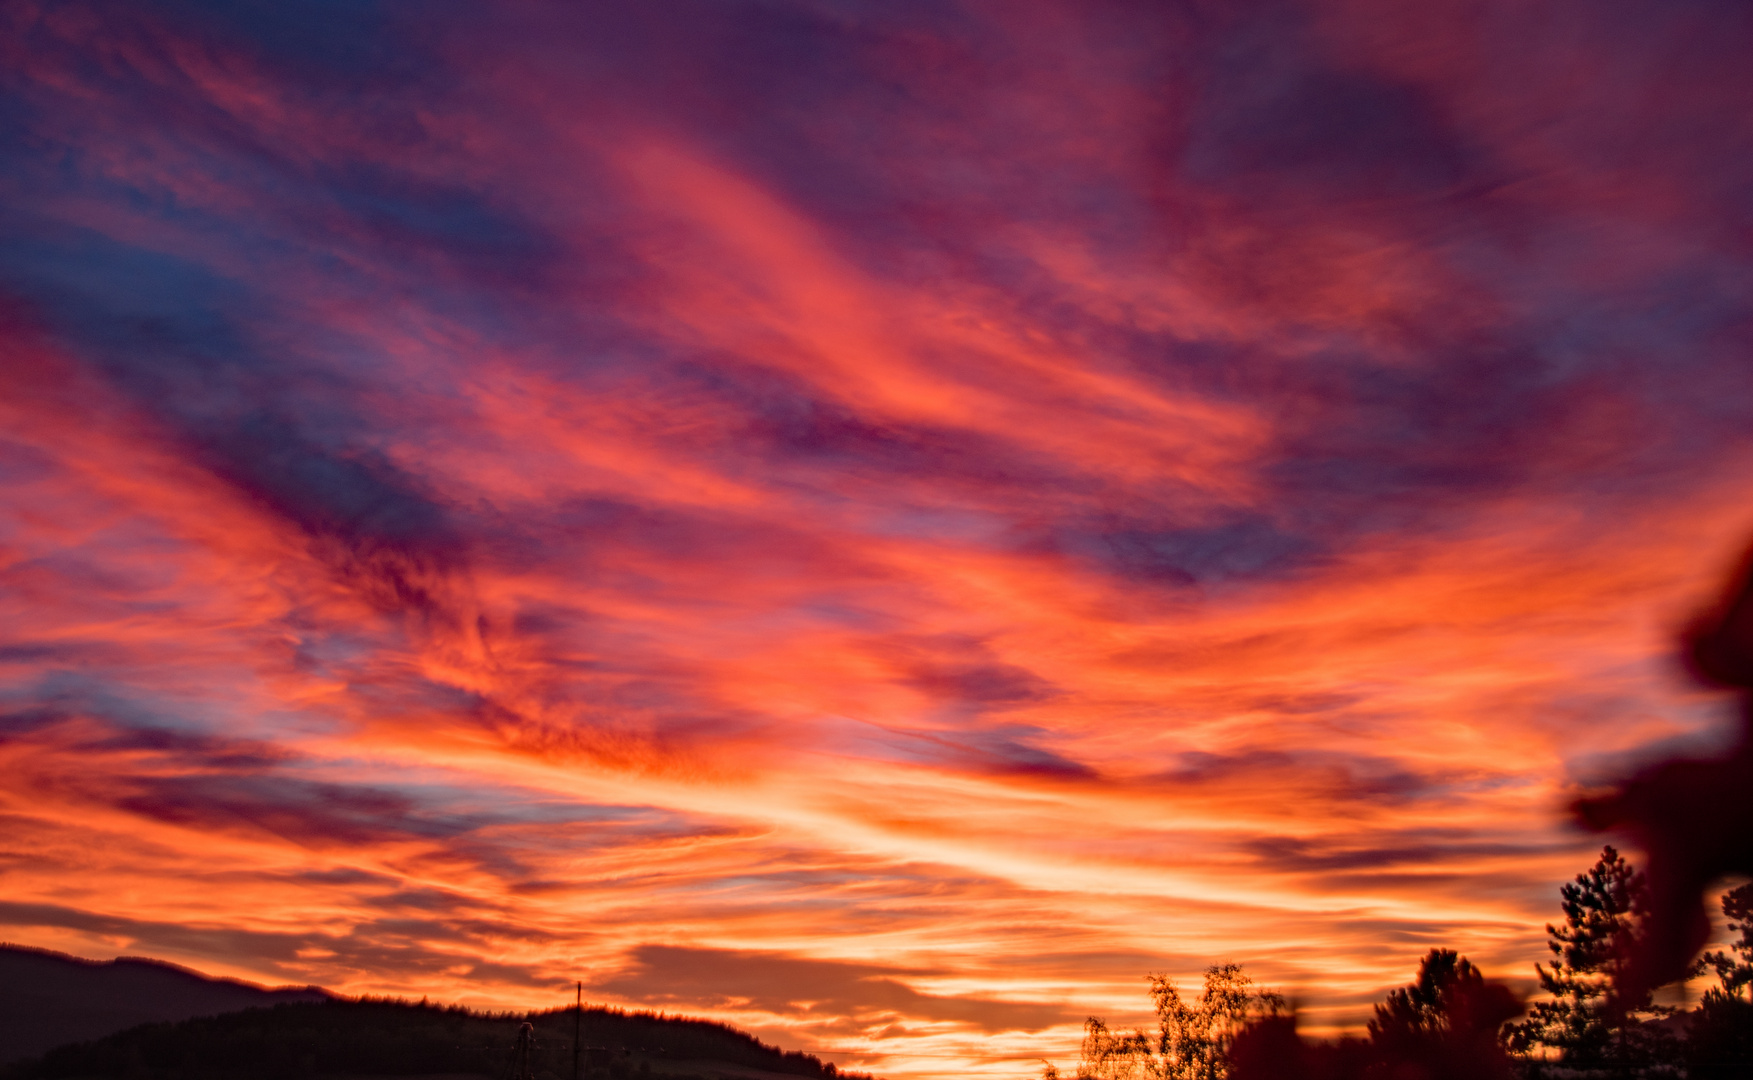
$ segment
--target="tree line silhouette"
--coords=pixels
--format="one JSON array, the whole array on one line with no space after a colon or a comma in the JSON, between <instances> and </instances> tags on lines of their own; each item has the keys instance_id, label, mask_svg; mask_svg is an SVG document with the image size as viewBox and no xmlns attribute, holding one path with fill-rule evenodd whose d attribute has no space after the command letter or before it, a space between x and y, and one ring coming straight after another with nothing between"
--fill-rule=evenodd
<instances>
[{"instance_id":1,"label":"tree line silhouette","mask_svg":"<svg viewBox=\"0 0 1753 1080\"><path fill-rule=\"evenodd\" d=\"M1656 1004L1654 988L1638 976L1638 958L1651 930L1651 891L1648 878L1608 845L1593 866L1560 888L1561 924L1547 926L1552 960L1535 966L1542 994L1526 1007L1505 985L1491 981L1453 949L1434 948L1421 960L1415 980L1376 1005L1365 1037L1322 1043L1302 1038L1282 995L1257 987L1236 963L1215 964L1206 971L1201 996L1188 1002L1164 975L1146 977L1158 1020L1156 1033L1112 1031L1100 1017L1088 1019L1074 1080L1617 1080L1624 1078L1715 1080L1753 1077L1753 884L1741 885L1721 897L1730 932L1738 935L1726 949L1706 952L1683 971L1686 979L1715 976L1692 1009ZM1060 1080L1059 1070L1049 1063L1042 1080Z\"/></svg>"}]
</instances>

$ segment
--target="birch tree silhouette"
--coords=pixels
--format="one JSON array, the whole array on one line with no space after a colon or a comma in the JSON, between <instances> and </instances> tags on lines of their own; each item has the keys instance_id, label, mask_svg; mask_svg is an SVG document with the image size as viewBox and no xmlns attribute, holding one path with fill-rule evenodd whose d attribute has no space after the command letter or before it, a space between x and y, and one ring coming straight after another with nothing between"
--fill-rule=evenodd
<instances>
[{"instance_id":1,"label":"birch tree silhouette","mask_svg":"<svg viewBox=\"0 0 1753 1080\"><path fill-rule=\"evenodd\" d=\"M1251 1025L1285 1012L1285 1001L1278 992L1257 988L1238 963L1223 963L1206 969L1202 994L1194 1001L1184 999L1174 982L1164 975L1147 975L1159 1028L1155 1040L1140 1030L1116 1033L1099 1017L1087 1019L1076 1080L1227 1080L1231 1073L1231 1050L1237 1037ZM1045 1080L1057 1080L1057 1070L1050 1064L1043 1074Z\"/></svg>"}]
</instances>

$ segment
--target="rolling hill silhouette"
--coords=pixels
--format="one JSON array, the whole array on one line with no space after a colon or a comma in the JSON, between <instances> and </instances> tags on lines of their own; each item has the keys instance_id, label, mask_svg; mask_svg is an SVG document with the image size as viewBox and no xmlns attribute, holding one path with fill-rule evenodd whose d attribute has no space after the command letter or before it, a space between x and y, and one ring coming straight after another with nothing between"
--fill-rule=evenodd
<instances>
[{"instance_id":1,"label":"rolling hill silhouette","mask_svg":"<svg viewBox=\"0 0 1753 1080\"><path fill-rule=\"evenodd\" d=\"M580 1036L580 1080L856 1080L810 1054L778 1050L741 1031L715 1022L601 1008L498 1014L418 1002L341 998L318 988L270 990L240 982L214 979L159 961L132 957L101 963L13 945L0 947L0 1080L63 1080L108 1077L160 1080L297 1080L310 1077L494 1078L508 1076L521 1025L529 1022L535 1036L526 1071L537 1080L572 1078L575 1023Z\"/></svg>"},{"instance_id":2,"label":"rolling hill silhouette","mask_svg":"<svg viewBox=\"0 0 1753 1080\"><path fill-rule=\"evenodd\" d=\"M0 1071L0 1080L63 1080L109 1077L151 1080L300 1080L304 1078L391 1077L456 1080L513 1076L520 1028L529 1023L534 1040L521 1071L535 1080L559 1080L572 1077L574 1023L581 1034L578 1076L588 1080L855 1080L809 1054L781 1051L731 1027L713 1022L599 1008L554 1010L527 1014L476 1012L462 1007L377 999L332 999L320 1002L299 1002L168 1023L142 1025L92 1041L67 1045Z\"/></svg>"},{"instance_id":3,"label":"rolling hill silhouette","mask_svg":"<svg viewBox=\"0 0 1753 1080\"><path fill-rule=\"evenodd\" d=\"M237 980L213 978L163 961L128 956L108 961L85 960L53 951L0 943L0 1064L32 1057L65 1043L98 1038L142 1023L176 1021L289 1002L328 1000L332 995L317 987L270 989Z\"/></svg>"}]
</instances>

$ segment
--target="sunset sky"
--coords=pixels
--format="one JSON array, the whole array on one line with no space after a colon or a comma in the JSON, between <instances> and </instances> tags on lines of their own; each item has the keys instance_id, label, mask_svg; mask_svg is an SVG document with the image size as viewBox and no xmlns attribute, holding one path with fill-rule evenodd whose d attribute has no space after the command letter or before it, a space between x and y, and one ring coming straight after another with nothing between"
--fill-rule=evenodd
<instances>
[{"instance_id":1,"label":"sunset sky","mask_svg":"<svg viewBox=\"0 0 1753 1080\"><path fill-rule=\"evenodd\" d=\"M1753 534L1753 66L1753 6L1726 0L1388 0L1034 3L1029 0L644 0L634 3L10 1L0 23L0 939L88 956L149 955L256 981L520 1008L587 1001L713 1017L885 1077L1026 1076L1073 1061L1084 1016L1142 1022L1147 971L1187 980L1226 959L1299 1000L1312 1028L1353 1026L1437 944L1528 990L1562 882L1588 865L1602 841L1567 824L1566 801L1649 754L1721 744L1727 707L1685 681L1672 640Z\"/></svg>"}]
</instances>

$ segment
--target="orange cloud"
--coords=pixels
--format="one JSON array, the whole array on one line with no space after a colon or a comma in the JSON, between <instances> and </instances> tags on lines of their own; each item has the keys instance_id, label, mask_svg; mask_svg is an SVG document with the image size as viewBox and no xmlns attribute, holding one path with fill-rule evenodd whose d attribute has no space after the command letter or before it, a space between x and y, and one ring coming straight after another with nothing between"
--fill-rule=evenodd
<instances>
[{"instance_id":1,"label":"orange cloud","mask_svg":"<svg viewBox=\"0 0 1753 1080\"><path fill-rule=\"evenodd\" d=\"M82 954L149 953L229 975L502 1006L547 1005L575 978L612 1003L710 1015L884 1075L1015 1074L1072 1052L1083 1015L1142 1020L1142 975L1234 959L1301 998L1317 1029L1350 1026L1433 945L1460 948L1494 976L1526 977L1556 895L1592 849L1560 816L1570 794L1656 747L1725 737L1717 702L1690 689L1669 660L1673 630L1713 587L1745 530L1744 243L1716 226L1748 158L1724 131L1745 84L1677 13L1645 12L1662 41L1697 52L1710 79L1631 65L1663 110L1598 108L1637 43L1602 30L1573 41L1575 82L1518 88L1494 43L1532 29L1450 33L1457 11L1307 4L1285 19L947 8L934 14L573 15L537 6L417 27L377 15L311 36L300 23L114 13L79 4L9 11L20 138L4 135L10 254L1 255L0 470L11 509L0 538L0 806L7 937ZM1655 134L1677 112L1709 130L1664 164Z\"/></svg>"}]
</instances>

